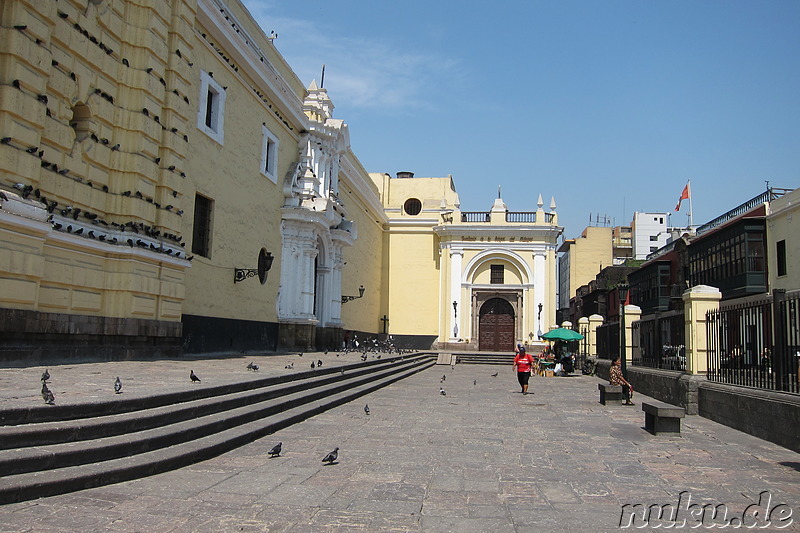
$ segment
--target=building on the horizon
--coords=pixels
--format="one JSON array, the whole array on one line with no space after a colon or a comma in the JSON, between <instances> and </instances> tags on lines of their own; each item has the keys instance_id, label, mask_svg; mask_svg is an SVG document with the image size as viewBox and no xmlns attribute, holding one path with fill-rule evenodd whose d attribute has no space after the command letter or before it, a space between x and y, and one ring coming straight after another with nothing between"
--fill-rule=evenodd
<instances>
[{"instance_id":1,"label":"building on the horizon","mask_svg":"<svg viewBox=\"0 0 800 533\"><path fill-rule=\"evenodd\" d=\"M669 236L668 228L669 220L669 213L662 213L635 212L630 226L631 230L633 246L633 258L641 260L646 259L648 255L655 252L667 243Z\"/></svg>"}]
</instances>

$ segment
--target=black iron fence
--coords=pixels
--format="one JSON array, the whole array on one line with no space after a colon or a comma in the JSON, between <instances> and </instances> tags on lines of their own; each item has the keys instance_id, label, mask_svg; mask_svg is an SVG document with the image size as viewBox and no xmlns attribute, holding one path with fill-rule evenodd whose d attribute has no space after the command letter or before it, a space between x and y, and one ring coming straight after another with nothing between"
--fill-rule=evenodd
<instances>
[{"instance_id":1,"label":"black iron fence","mask_svg":"<svg viewBox=\"0 0 800 533\"><path fill-rule=\"evenodd\" d=\"M708 379L712 381L773 390L800 393L800 364L800 290L789 294L782 290L776 290L770 295L743 303L723 305L719 309L707 313L706 331L708 342Z\"/></svg>"},{"instance_id":2,"label":"black iron fence","mask_svg":"<svg viewBox=\"0 0 800 533\"><path fill-rule=\"evenodd\" d=\"M597 351L597 357L603 359L610 359L620 354L620 348L619 323L610 323L599 326L596 331Z\"/></svg>"},{"instance_id":3,"label":"black iron fence","mask_svg":"<svg viewBox=\"0 0 800 533\"><path fill-rule=\"evenodd\" d=\"M684 310L676 310L643 317L632 324L633 335L632 344L633 349L632 364L636 366L682 371L686 369L685 335Z\"/></svg>"}]
</instances>

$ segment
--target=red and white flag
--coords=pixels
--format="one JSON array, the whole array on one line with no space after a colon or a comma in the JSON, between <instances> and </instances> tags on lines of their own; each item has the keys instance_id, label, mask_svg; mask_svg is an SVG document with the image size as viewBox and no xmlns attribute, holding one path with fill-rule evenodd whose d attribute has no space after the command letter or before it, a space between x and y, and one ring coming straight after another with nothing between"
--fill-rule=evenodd
<instances>
[{"instance_id":1,"label":"red and white flag","mask_svg":"<svg viewBox=\"0 0 800 533\"><path fill-rule=\"evenodd\" d=\"M676 205L675 212L680 211L681 205L682 200L691 198L690 197L690 185L687 181L687 183L682 192L679 198L678 204Z\"/></svg>"}]
</instances>

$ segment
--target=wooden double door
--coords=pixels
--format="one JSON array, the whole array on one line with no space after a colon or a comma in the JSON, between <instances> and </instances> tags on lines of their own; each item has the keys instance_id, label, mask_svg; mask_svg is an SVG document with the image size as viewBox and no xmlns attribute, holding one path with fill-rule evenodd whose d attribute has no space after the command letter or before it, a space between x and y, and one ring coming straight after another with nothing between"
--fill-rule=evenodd
<instances>
[{"instance_id":1,"label":"wooden double door","mask_svg":"<svg viewBox=\"0 0 800 533\"><path fill-rule=\"evenodd\" d=\"M515 346L515 316L513 307L506 299L496 297L488 300L481 306L479 314L479 351L513 351Z\"/></svg>"}]
</instances>

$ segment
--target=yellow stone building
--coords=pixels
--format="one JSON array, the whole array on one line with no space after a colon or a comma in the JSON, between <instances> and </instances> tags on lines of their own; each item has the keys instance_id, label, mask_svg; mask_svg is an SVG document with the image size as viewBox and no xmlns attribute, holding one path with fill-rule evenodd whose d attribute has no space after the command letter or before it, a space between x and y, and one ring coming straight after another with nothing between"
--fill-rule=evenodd
<instances>
[{"instance_id":1,"label":"yellow stone building","mask_svg":"<svg viewBox=\"0 0 800 533\"><path fill-rule=\"evenodd\" d=\"M460 347L504 349L544 329L555 320L555 249L560 230L554 209L509 214L499 198L487 213L462 213L452 178L418 178L367 173L350 147L348 124L333 116L334 106L324 87L304 86L239 0L71 0L35 2L4 0L0 12L0 359L165 357L197 353L338 347L346 330L363 337L390 334L409 347Z\"/></svg>"},{"instance_id":2,"label":"yellow stone building","mask_svg":"<svg viewBox=\"0 0 800 533\"><path fill-rule=\"evenodd\" d=\"M800 220L800 189L796 189L770 201L767 219L767 251L769 280L767 285L771 289L784 289L788 291L797 290L800 286L800 241L798 227ZM794 216L798 216L798 221L794 221Z\"/></svg>"}]
</instances>

